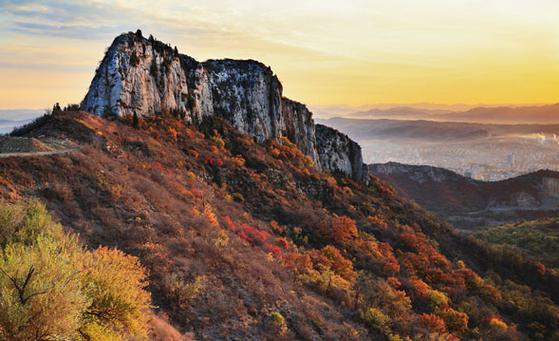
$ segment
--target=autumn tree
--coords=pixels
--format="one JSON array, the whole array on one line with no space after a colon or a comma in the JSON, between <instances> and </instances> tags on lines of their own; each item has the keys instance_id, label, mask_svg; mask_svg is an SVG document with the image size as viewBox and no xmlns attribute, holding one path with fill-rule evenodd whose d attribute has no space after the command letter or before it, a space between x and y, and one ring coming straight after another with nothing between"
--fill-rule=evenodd
<instances>
[{"instance_id":1,"label":"autumn tree","mask_svg":"<svg viewBox=\"0 0 559 341\"><path fill-rule=\"evenodd\" d=\"M55 340L69 339L76 340L122 340L147 338L147 317L149 313L150 295L143 289L147 285L144 271L136 258L115 250L100 248L94 251L86 251L74 235L65 233L61 226L53 221L42 204L36 201L14 205L0 205L0 294L0 341Z\"/></svg>"},{"instance_id":2,"label":"autumn tree","mask_svg":"<svg viewBox=\"0 0 559 341\"><path fill-rule=\"evenodd\" d=\"M346 216L334 216L333 218L325 222L321 222L318 227L319 232L323 238L337 243L342 245L346 245L358 236L358 231L355 224L354 220Z\"/></svg>"}]
</instances>

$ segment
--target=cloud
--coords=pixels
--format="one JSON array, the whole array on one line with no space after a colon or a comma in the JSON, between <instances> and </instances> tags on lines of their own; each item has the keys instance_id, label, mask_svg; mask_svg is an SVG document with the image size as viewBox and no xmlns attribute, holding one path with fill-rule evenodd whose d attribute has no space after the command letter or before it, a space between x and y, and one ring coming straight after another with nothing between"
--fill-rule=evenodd
<instances>
[{"instance_id":1,"label":"cloud","mask_svg":"<svg viewBox=\"0 0 559 341\"><path fill-rule=\"evenodd\" d=\"M6 31L27 35L81 39L103 39L117 31L121 30L125 27L114 21L119 12L92 2L79 2L55 1L39 4L33 1L1 1L0 6L0 16L5 22Z\"/></svg>"},{"instance_id":2,"label":"cloud","mask_svg":"<svg viewBox=\"0 0 559 341\"><path fill-rule=\"evenodd\" d=\"M62 63L29 63L7 62L0 61L0 69L9 70L32 70L36 72L50 72L64 73L89 72L91 68L90 66L78 65L70 65Z\"/></svg>"},{"instance_id":3,"label":"cloud","mask_svg":"<svg viewBox=\"0 0 559 341\"><path fill-rule=\"evenodd\" d=\"M19 33L42 36L71 38L76 39L104 39L119 29L117 27L109 26L97 26L93 27L89 25L65 24L47 24L24 22L16 22L14 26L9 29L10 31Z\"/></svg>"}]
</instances>

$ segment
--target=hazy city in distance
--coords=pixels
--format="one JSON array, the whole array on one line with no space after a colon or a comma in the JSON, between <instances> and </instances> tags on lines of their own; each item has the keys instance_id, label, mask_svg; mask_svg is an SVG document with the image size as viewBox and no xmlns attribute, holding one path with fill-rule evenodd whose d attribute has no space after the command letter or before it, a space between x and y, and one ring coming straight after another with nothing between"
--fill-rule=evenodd
<instances>
[{"instance_id":1,"label":"hazy city in distance","mask_svg":"<svg viewBox=\"0 0 559 341\"><path fill-rule=\"evenodd\" d=\"M334 127L354 138L363 146L364 161L371 164L376 163L396 162L413 165L427 165L445 168L476 180L495 181L513 177L542 169L559 170L559 120L559 105L552 105L513 107L506 106L478 107L419 105L416 107L406 106L378 107L357 112L343 112L344 108L332 108L333 115L324 114L328 108L319 108L328 119L318 120L323 123Z\"/></svg>"}]
</instances>

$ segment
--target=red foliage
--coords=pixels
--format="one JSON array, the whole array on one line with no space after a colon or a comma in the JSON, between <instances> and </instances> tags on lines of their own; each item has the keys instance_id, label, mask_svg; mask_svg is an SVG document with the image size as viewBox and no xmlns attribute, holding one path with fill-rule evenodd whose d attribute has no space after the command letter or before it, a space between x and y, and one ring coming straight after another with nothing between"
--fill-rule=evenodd
<instances>
[{"instance_id":1,"label":"red foliage","mask_svg":"<svg viewBox=\"0 0 559 341\"><path fill-rule=\"evenodd\" d=\"M247 224L244 223L240 225L239 236L244 239L250 242L251 243L260 243L266 241L269 237L269 233L265 231L259 230Z\"/></svg>"},{"instance_id":2,"label":"red foliage","mask_svg":"<svg viewBox=\"0 0 559 341\"><path fill-rule=\"evenodd\" d=\"M278 238L276 239L276 243L282 248L285 250L287 250L289 248L289 244L287 240L288 239L281 237L283 238Z\"/></svg>"},{"instance_id":3,"label":"red foliage","mask_svg":"<svg viewBox=\"0 0 559 341\"><path fill-rule=\"evenodd\" d=\"M211 166L222 167L223 163L223 160L221 159L216 159L209 155L205 157L204 163L207 165Z\"/></svg>"},{"instance_id":4,"label":"red foliage","mask_svg":"<svg viewBox=\"0 0 559 341\"><path fill-rule=\"evenodd\" d=\"M277 257L277 256L281 255L282 252L280 247L277 246L269 243L267 243L264 245L264 249L268 252L272 253L273 255Z\"/></svg>"},{"instance_id":5,"label":"red foliage","mask_svg":"<svg viewBox=\"0 0 559 341\"><path fill-rule=\"evenodd\" d=\"M230 230L236 230L236 225L228 215L224 217L223 222L226 227Z\"/></svg>"},{"instance_id":6,"label":"red foliage","mask_svg":"<svg viewBox=\"0 0 559 341\"><path fill-rule=\"evenodd\" d=\"M540 275L544 275L546 272L546 268L544 264L540 262L536 262L536 267L537 271Z\"/></svg>"}]
</instances>

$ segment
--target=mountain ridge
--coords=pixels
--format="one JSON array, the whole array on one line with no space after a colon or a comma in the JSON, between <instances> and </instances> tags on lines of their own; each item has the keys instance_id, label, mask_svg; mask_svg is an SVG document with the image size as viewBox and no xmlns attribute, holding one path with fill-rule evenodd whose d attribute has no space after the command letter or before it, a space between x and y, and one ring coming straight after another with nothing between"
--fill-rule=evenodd
<instances>
[{"instance_id":1,"label":"mountain ridge","mask_svg":"<svg viewBox=\"0 0 559 341\"><path fill-rule=\"evenodd\" d=\"M536 218L556 215L559 205L559 193L556 188L559 183L559 172L547 170L542 170L503 180L491 182L472 179L443 168L423 165L410 165L393 162L383 164L371 164L369 168L372 175L377 176L391 184L404 196L415 201L422 206L450 220L456 227L463 228L479 227L506 223L515 221L522 218Z\"/></svg>"},{"instance_id":2,"label":"mountain ridge","mask_svg":"<svg viewBox=\"0 0 559 341\"><path fill-rule=\"evenodd\" d=\"M353 112L348 112L344 117L360 119L387 119L426 120L441 122L453 122L474 123L497 124L555 124L559 123L559 103L550 103L552 104L532 105L523 105L513 106L507 105L485 106L484 105L474 106L468 109L431 109L419 106L407 105L394 106L378 108L374 107L370 109Z\"/></svg>"}]
</instances>

